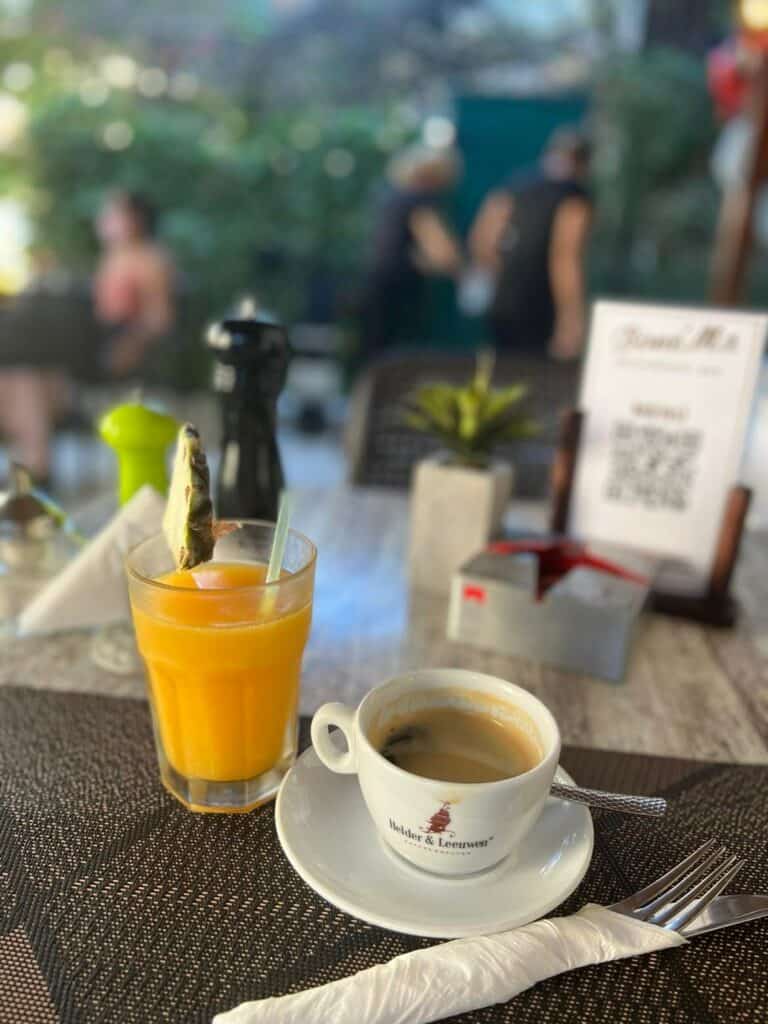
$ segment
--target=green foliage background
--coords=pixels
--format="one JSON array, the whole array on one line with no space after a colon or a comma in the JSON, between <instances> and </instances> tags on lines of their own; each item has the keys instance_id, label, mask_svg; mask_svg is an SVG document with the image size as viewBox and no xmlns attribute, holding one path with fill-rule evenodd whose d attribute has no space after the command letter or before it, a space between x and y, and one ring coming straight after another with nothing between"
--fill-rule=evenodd
<instances>
[{"instance_id":1,"label":"green foliage background","mask_svg":"<svg viewBox=\"0 0 768 1024\"><path fill-rule=\"evenodd\" d=\"M70 269L89 271L97 253L92 221L107 189L125 186L148 195L162 212L162 234L175 255L192 293L210 311L224 307L243 291L256 291L288 316L300 315L308 275L317 267L343 281L358 268L369 222L372 185L380 177L387 154L382 151L380 126L387 123L387 113L354 108L327 114L278 112L252 119L236 106L143 102L120 94L99 108L84 107L76 95L52 95L34 107L24 150L18 157L38 239ZM106 149L101 140L104 126L115 121L127 122L136 134L128 150ZM341 178L329 175L325 161L336 150L355 163L353 172ZM298 154L292 141L302 133L316 136L316 144ZM392 124L390 135L399 142L405 134Z\"/></svg>"},{"instance_id":2,"label":"green foliage background","mask_svg":"<svg viewBox=\"0 0 768 1024\"><path fill-rule=\"evenodd\" d=\"M709 258L720 196L709 172L709 162L718 131L707 86L703 61L678 51L657 50L607 61L597 73L594 95L594 121L597 146L594 169L598 214L592 248L594 286L602 291L670 299L703 299L707 291Z\"/></svg>"},{"instance_id":3,"label":"green foliage background","mask_svg":"<svg viewBox=\"0 0 768 1024\"><path fill-rule=\"evenodd\" d=\"M35 83L21 96L30 117L22 144L0 159L0 190L21 198L32 214L37 240L71 271L92 271L97 248L91 222L106 190L122 185L146 193L163 211L162 232L174 254L201 320L224 310L241 292L254 292L290 320L306 313L308 284L318 272L350 291L358 279L368 247L373 197L390 153L411 139L417 127L405 93L395 102L389 94L361 96L360 102L332 100L334 82L299 104L286 86L281 102L269 97L269 77L244 91L226 84L226 74L190 99L145 98L133 89L113 89L105 103L94 107L82 103L77 86L115 46L97 38L56 38L50 31L48 8L39 0L43 27L22 39L0 39L0 67L22 59L36 68ZM594 177L597 211L591 261L592 292L690 301L705 298L719 197L708 168L717 131L702 58L674 50L651 50L632 55L622 53L595 66L592 79L592 123L597 143ZM130 147L115 152L103 144L105 125L125 121L135 133ZM766 301L768 280L757 259L750 299ZM69 47L71 67L51 71L47 57L60 44ZM329 153L353 162L352 172L339 178L328 173ZM244 31L250 40L262 33L261 13ZM339 49L335 75L343 79L346 65ZM140 41L130 44L142 64Z\"/></svg>"}]
</instances>

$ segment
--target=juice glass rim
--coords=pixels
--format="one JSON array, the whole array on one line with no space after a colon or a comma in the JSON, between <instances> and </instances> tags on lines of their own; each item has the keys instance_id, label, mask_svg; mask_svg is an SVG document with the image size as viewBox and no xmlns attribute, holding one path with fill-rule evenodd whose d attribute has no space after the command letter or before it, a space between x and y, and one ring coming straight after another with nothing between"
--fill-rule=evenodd
<instances>
[{"instance_id":1,"label":"juice glass rim","mask_svg":"<svg viewBox=\"0 0 768 1024\"><path fill-rule=\"evenodd\" d=\"M162 530L145 538L127 552L124 559L125 568L128 575L141 584L167 591L179 592L187 595L194 593L202 597L219 595L230 592L253 592L266 591L300 578L314 567L317 557L317 547L305 534L291 527L287 533L298 538L309 547L309 555L305 564L297 571L268 583L246 584L237 586L206 589L198 589L178 586L162 582L141 572L132 565L132 560L141 548L163 536ZM242 518L217 520L217 522L239 526L261 526L276 529L276 522L266 520Z\"/></svg>"}]
</instances>

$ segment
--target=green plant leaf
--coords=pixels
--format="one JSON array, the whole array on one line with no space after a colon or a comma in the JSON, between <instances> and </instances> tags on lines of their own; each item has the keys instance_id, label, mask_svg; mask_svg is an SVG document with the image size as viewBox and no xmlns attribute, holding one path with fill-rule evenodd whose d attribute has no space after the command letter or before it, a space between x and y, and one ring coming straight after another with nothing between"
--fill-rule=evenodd
<instances>
[{"instance_id":1,"label":"green plant leaf","mask_svg":"<svg viewBox=\"0 0 768 1024\"><path fill-rule=\"evenodd\" d=\"M527 391L526 385L519 383L496 390L490 388L490 375L493 359L482 361L478 358L478 367L471 381L463 387L437 383L422 386L404 402L406 423L412 428L435 436L443 446L454 452L463 464L481 467L487 464L494 449L500 443L534 436L538 429L536 423L521 412L519 406Z\"/></svg>"}]
</instances>

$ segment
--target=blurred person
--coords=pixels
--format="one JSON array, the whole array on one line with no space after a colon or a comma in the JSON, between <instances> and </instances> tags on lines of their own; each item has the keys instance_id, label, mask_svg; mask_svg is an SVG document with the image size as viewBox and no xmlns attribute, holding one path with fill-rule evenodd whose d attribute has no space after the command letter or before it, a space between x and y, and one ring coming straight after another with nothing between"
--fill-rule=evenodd
<instances>
[{"instance_id":1,"label":"blurred person","mask_svg":"<svg viewBox=\"0 0 768 1024\"><path fill-rule=\"evenodd\" d=\"M138 193L115 192L106 201L98 217L96 227L103 251L95 277L93 294L96 319L106 333L104 368L113 377L125 377L139 371L152 350L171 329L174 319L174 272L170 256L154 237L156 216L152 205Z\"/></svg>"},{"instance_id":2,"label":"blurred person","mask_svg":"<svg viewBox=\"0 0 768 1024\"><path fill-rule=\"evenodd\" d=\"M26 465L38 485L48 486L50 474L50 435L54 419L69 408L69 382L61 370L43 367L11 366L0 370L0 433L9 446L11 459Z\"/></svg>"},{"instance_id":3,"label":"blurred person","mask_svg":"<svg viewBox=\"0 0 768 1024\"><path fill-rule=\"evenodd\" d=\"M46 291L58 289L62 278L61 268L50 250L41 246L33 246L29 253L31 268L30 281L7 312L2 334L3 350L13 334L15 349L8 363L0 368L0 434L9 446L11 459L25 464L38 484L45 486L50 482L50 434L53 420L67 411L71 404L71 386L66 372L60 367L37 364L26 312ZM28 365L21 359L30 359Z\"/></svg>"},{"instance_id":4,"label":"blurred person","mask_svg":"<svg viewBox=\"0 0 768 1024\"><path fill-rule=\"evenodd\" d=\"M584 271L585 251L592 218L592 199L586 186L592 149L585 135L572 129L559 129L550 138L537 173L511 179L506 185L488 196L480 210L470 233L469 246L474 265L494 276L493 292L487 317L498 349L550 356L557 359L573 359L581 353L586 329L586 308Z\"/></svg>"},{"instance_id":5,"label":"blurred person","mask_svg":"<svg viewBox=\"0 0 768 1024\"><path fill-rule=\"evenodd\" d=\"M165 334L171 329L174 318L173 292L175 276L169 256L154 239L155 213L145 198L131 192L118 192L107 198L95 225L103 248L92 289L92 315L87 312L85 321L68 324L66 315L61 321L61 335L71 335L75 330L81 343L92 334L88 325L95 320L96 340L103 362L102 370L112 378L123 378L140 373ZM9 444L12 456L25 464L38 482L46 484L50 471L50 439L55 420L72 410L71 386L66 372L67 350L55 345L62 338L40 328L41 304L40 297L43 292L67 293L66 277L42 249L34 277L12 317L3 327L3 341L45 336L46 351L15 351L0 372L0 433Z\"/></svg>"},{"instance_id":6,"label":"blurred person","mask_svg":"<svg viewBox=\"0 0 768 1024\"><path fill-rule=\"evenodd\" d=\"M461 247L440 213L441 201L454 185L460 173L459 156L453 150L437 150L419 146L410 148L393 159L388 169L389 188L379 210L374 232L373 247L361 307L363 356L368 358L387 348L417 336L422 328L428 276L436 275L455 278L462 271Z\"/></svg>"}]
</instances>

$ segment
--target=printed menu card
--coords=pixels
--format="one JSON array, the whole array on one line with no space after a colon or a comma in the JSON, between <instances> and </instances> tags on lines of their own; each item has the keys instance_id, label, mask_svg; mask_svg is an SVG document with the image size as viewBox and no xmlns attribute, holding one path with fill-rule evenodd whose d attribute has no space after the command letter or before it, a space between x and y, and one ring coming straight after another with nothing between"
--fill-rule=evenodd
<instances>
[{"instance_id":1,"label":"printed menu card","mask_svg":"<svg viewBox=\"0 0 768 1024\"><path fill-rule=\"evenodd\" d=\"M580 404L585 415L570 509L569 532L592 541L625 546L686 567L702 579L710 570L728 492L740 479L741 462L768 321L767 315L714 309L674 307L599 301L594 305Z\"/></svg>"}]
</instances>

